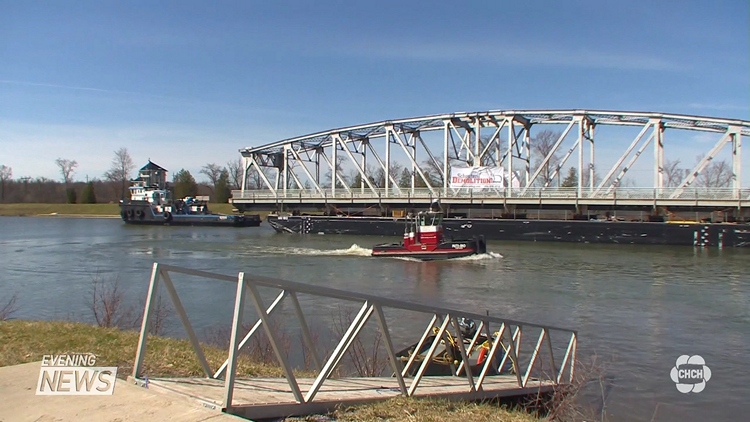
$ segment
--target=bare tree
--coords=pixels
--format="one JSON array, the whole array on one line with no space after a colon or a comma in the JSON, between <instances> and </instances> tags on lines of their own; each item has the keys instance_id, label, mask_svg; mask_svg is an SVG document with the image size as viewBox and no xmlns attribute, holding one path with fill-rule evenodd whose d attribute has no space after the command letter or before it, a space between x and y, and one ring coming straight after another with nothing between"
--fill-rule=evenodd
<instances>
[{"instance_id":1,"label":"bare tree","mask_svg":"<svg viewBox=\"0 0 750 422\"><path fill-rule=\"evenodd\" d=\"M0 310L0 321L5 321L11 319L12 315L18 310L17 302L18 296L16 292L10 299Z\"/></svg>"},{"instance_id":2,"label":"bare tree","mask_svg":"<svg viewBox=\"0 0 750 422\"><path fill-rule=\"evenodd\" d=\"M437 163L434 162L429 158L423 161L419 167L427 180L426 182L419 173L415 170L415 187L427 187L428 182L432 188L443 186L442 165L442 157L436 157Z\"/></svg>"},{"instance_id":3,"label":"bare tree","mask_svg":"<svg viewBox=\"0 0 750 422\"><path fill-rule=\"evenodd\" d=\"M548 412L547 420L563 421L596 420L603 421L607 420L606 413L608 401L615 385L615 380L611 373L612 360L606 361L594 354L585 360L575 360L575 374L569 383L553 387L552 394L544 398Z\"/></svg>"},{"instance_id":4,"label":"bare tree","mask_svg":"<svg viewBox=\"0 0 750 422\"><path fill-rule=\"evenodd\" d=\"M587 164L584 168L584 171L582 177L582 187L586 187L590 186L590 173L589 169L593 168L593 185L596 186L601 182L601 178L597 172L595 166Z\"/></svg>"},{"instance_id":5,"label":"bare tree","mask_svg":"<svg viewBox=\"0 0 750 422\"><path fill-rule=\"evenodd\" d=\"M257 190L266 188L260 172L261 172L257 166L253 166L249 171L248 176L248 180L247 189L255 189Z\"/></svg>"},{"instance_id":6,"label":"bare tree","mask_svg":"<svg viewBox=\"0 0 750 422\"><path fill-rule=\"evenodd\" d=\"M141 326L143 315L140 314L139 309L145 309L145 301L138 306L125 306L126 299L125 293L120 287L120 281L119 277L106 281L98 271L92 278L91 298L88 305L93 314L96 324L101 327L115 327L123 329L136 329ZM159 336L168 325L173 309L168 302L163 300L160 293L152 304L151 314L148 327L148 333Z\"/></svg>"},{"instance_id":7,"label":"bare tree","mask_svg":"<svg viewBox=\"0 0 750 422\"><path fill-rule=\"evenodd\" d=\"M342 155L337 155L336 159L335 168L336 173L341 174L345 159ZM326 164L329 169L325 175L325 187L331 187L334 178L329 166ZM345 178L342 180L338 176L335 178L336 182L336 187L343 187L343 184L352 185L346 179L346 175L341 175Z\"/></svg>"},{"instance_id":8,"label":"bare tree","mask_svg":"<svg viewBox=\"0 0 750 422\"><path fill-rule=\"evenodd\" d=\"M224 168L214 163L210 163L202 167L199 173L206 175L211 183L212 189L214 191Z\"/></svg>"},{"instance_id":9,"label":"bare tree","mask_svg":"<svg viewBox=\"0 0 750 422\"><path fill-rule=\"evenodd\" d=\"M268 189L268 187L263 179L262 175L266 177L273 187L276 177L276 172L275 167L265 167L254 165L248 169L246 188L250 190L257 190ZM305 180L304 178L299 182L303 185L299 187L294 177L289 176L288 181L288 187L294 189L298 188L303 189L310 189L312 180ZM303 177L300 171L294 171L302 164L294 162L288 162L289 170L299 177ZM329 170L325 177L329 182L328 186L330 186L331 173ZM341 166L338 166L339 172L341 171ZM240 180L241 182L242 172L240 172ZM341 157L338 161L344 161ZM340 181L337 186L341 186ZM277 170L280 172L281 175L281 170Z\"/></svg>"},{"instance_id":10,"label":"bare tree","mask_svg":"<svg viewBox=\"0 0 750 422\"><path fill-rule=\"evenodd\" d=\"M698 175L695 181L696 186L709 187L728 187L734 176L731 165L725 160L717 161L711 160ZM702 160L703 156L698 156L696 159L697 163Z\"/></svg>"},{"instance_id":11,"label":"bare tree","mask_svg":"<svg viewBox=\"0 0 750 422\"><path fill-rule=\"evenodd\" d=\"M98 326L107 328L112 327L123 327L123 325L128 325L126 321L130 320L132 316L129 311L123 308L124 292L120 289L119 276L110 283L105 282L97 271L97 273L92 280L91 300L89 305Z\"/></svg>"},{"instance_id":12,"label":"bare tree","mask_svg":"<svg viewBox=\"0 0 750 422\"><path fill-rule=\"evenodd\" d=\"M243 351L248 354L253 361L270 365L279 363L272 345L265 331L266 330L259 330L249 339L248 343ZM271 317L269 323L270 329L278 335L277 341L281 352L287 360L293 345L289 334L283 327L283 322L278 321L276 317ZM242 324L242 331L246 333L251 329L251 324Z\"/></svg>"},{"instance_id":13,"label":"bare tree","mask_svg":"<svg viewBox=\"0 0 750 422\"><path fill-rule=\"evenodd\" d=\"M385 184L386 178L384 169L382 167L378 167L372 174L373 180L375 187L380 188L385 188ZM397 181L399 176L403 170L403 165L397 162L394 162L389 165L389 173L392 178ZM393 185L393 183L390 184Z\"/></svg>"},{"instance_id":14,"label":"bare tree","mask_svg":"<svg viewBox=\"0 0 750 422\"><path fill-rule=\"evenodd\" d=\"M241 189L242 185L243 170L243 161L242 157L238 157L236 160L232 160L227 163L226 168L229 174L229 179L232 186L230 187L233 189Z\"/></svg>"},{"instance_id":15,"label":"bare tree","mask_svg":"<svg viewBox=\"0 0 750 422\"><path fill-rule=\"evenodd\" d=\"M153 335L161 335L169 325L169 319L174 310L167 301L163 300L162 295L158 294L155 301L153 302L149 321L148 332ZM141 325L143 316L142 315L135 318L133 324L133 328L136 328ZM142 308L145 308L145 302L144 300ZM128 327L120 327L124 329Z\"/></svg>"},{"instance_id":16,"label":"bare tree","mask_svg":"<svg viewBox=\"0 0 750 422\"><path fill-rule=\"evenodd\" d=\"M131 158L127 149L123 147L115 151L115 156L112 161L112 165L109 171L104 174L104 177L111 182L116 184L120 183L120 199L125 198L125 194L127 187L129 176L135 167L132 158Z\"/></svg>"},{"instance_id":17,"label":"bare tree","mask_svg":"<svg viewBox=\"0 0 750 422\"><path fill-rule=\"evenodd\" d=\"M420 167L423 171L433 187L438 187L443 185L443 178L442 174L443 170L443 155L435 156L435 161L429 158L423 161L422 165ZM455 165L453 164L465 165L465 160L461 160L451 157L449 153L449 167L448 171L450 172L450 166ZM416 183L420 186L424 184L417 172L416 178L418 179ZM392 175L393 171L391 171Z\"/></svg>"},{"instance_id":18,"label":"bare tree","mask_svg":"<svg viewBox=\"0 0 750 422\"><path fill-rule=\"evenodd\" d=\"M666 187L676 187L688 174L689 170L681 167L681 161L678 159L674 160L665 160L663 167L663 173L665 177L665 183Z\"/></svg>"},{"instance_id":19,"label":"bare tree","mask_svg":"<svg viewBox=\"0 0 750 422\"><path fill-rule=\"evenodd\" d=\"M12 168L4 165L0 165L0 202L3 202L5 198L5 188L6 182L12 180Z\"/></svg>"},{"instance_id":20,"label":"bare tree","mask_svg":"<svg viewBox=\"0 0 750 422\"><path fill-rule=\"evenodd\" d=\"M272 176L273 170L267 167L260 167L253 165L248 171L247 189L254 189L259 190L268 188L263 180L261 176L261 171L273 185L274 179Z\"/></svg>"},{"instance_id":21,"label":"bare tree","mask_svg":"<svg viewBox=\"0 0 750 422\"><path fill-rule=\"evenodd\" d=\"M548 130L541 130L531 141L532 154L534 155L535 168L538 168L546 157L552 152L554 145L562 132L555 132ZM538 177L539 183L547 187L552 181L552 177L560 162L560 158L556 152L551 155L549 160L545 163Z\"/></svg>"},{"instance_id":22,"label":"bare tree","mask_svg":"<svg viewBox=\"0 0 750 422\"><path fill-rule=\"evenodd\" d=\"M350 347L345 351L353 370L358 376L381 376L388 366L388 358L383 355L383 334L378 328L370 327L370 329L364 329L352 340ZM333 326L334 332L339 336L343 337L347 328L352 324L353 319L352 310L339 308L338 315L334 315Z\"/></svg>"},{"instance_id":23,"label":"bare tree","mask_svg":"<svg viewBox=\"0 0 750 422\"><path fill-rule=\"evenodd\" d=\"M70 183L75 172L75 169L78 165L77 161L59 158L54 161L59 166L63 179L66 186Z\"/></svg>"}]
</instances>

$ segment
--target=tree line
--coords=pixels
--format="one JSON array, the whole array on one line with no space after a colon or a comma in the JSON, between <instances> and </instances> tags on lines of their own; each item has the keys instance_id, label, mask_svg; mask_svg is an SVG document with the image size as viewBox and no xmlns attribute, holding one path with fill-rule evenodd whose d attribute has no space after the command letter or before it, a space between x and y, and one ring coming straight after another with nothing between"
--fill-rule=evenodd
<instances>
[{"instance_id":1,"label":"tree line","mask_svg":"<svg viewBox=\"0 0 750 422\"><path fill-rule=\"evenodd\" d=\"M76 160L61 158L54 160L61 174L60 181L42 177L22 177L14 179L12 168L5 165L0 165L0 203L115 203L122 199L128 198L132 177L136 176L136 167L126 147L116 150L109 169L99 178L93 178L84 182L74 180L78 164ZM210 197L212 202L227 202L231 194L231 190L240 188L242 176L242 158L228 162L225 167L210 162L199 171L208 178L208 183L198 183L189 171L182 169L174 173L172 180L168 187L176 198L204 195Z\"/></svg>"},{"instance_id":2,"label":"tree line","mask_svg":"<svg viewBox=\"0 0 750 422\"><path fill-rule=\"evenodd\" d=\"M0 203L113 203L127 197L131 179L136 167L127 149L121 148L114 153L110 168L101 179L96 178L82 182L73 180L78 164L76 160L61 158L54 160L61 173L61 182L43 177L34 178L24 177L13 179L12 167L0 164ZM199 172L207 177L209 183L198 183L189 171L182 169L174 173L170 188L175 198L204 195L210 197L213 202L227 203L231 195L231 191L242 187L243 167L242 158L238 157L223 166L213 163L206 164ZM562 132L543 130L532 139L531 146L533 169L541 169L535 182L536 186L550 186L573 187L578 186L578 170L571 165L563 177L562 159L553 147ZM396 162L390 164L389 173L399 187L410 187L413 179L415 187L442 186L443 180L441 169L442 157L422 161L420 168L424 177L408 167ZM731 165L724 160L711 160L692 184L704 187L726 187L730 185L733 175ZM665 160L663 170L665 187L676 187L691 171L684 167L680 160ZM343 166L344 158L339 156L336 163L336 185L341 188L345 184L353 189L362 186L362 177L356 169L344 175ZM385 171L380 167L367 166L364 171L375 188L385 188ZM254 167L249 174L246 187L250 189L266 189L263 177ZM323 186L330 187L334 179L329 169L324 177ZM449 162L454 164L471 165L455 156L449 156ZM635 184L628 179L615 180L616 186L627 186ZM582 174L584 187L589 185L589 171ZM594 185L600 183L600 176L594 168ZM311 189L310 182L305 182L302 188ZM484 166L490 163L477 163ZM701 160L699 155L695 163ZM545 164L544 157L549 157Z\"/></svg>"}]
</instances>

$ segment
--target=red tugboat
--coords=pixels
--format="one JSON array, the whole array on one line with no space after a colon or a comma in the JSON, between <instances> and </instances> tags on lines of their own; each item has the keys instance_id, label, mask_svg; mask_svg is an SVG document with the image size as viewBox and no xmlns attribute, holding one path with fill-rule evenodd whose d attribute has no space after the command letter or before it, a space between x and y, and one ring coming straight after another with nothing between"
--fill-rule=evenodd
<instances>
[{"instance_id":1,"label":"red tugboat","mask_svg":"<svg viewBox=\"0 0 750 422\"><path fill-rule=\"evenodd\" d=\"M444 239L442 221L443 215L442 211L432 210L420 212L415 216L407 216L403 243L378 244L372 248L372 256L379 257L408 257L426 261L464 257L476 254L486 254L486 242L483 235L466 240L448 240Z\"/></svg>"}]
</instances>

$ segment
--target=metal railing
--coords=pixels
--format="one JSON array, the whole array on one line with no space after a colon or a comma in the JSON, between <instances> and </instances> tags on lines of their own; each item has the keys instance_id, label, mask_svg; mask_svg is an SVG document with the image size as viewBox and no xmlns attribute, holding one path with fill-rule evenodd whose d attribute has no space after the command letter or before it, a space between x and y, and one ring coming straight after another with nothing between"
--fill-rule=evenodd
<instances>
[{"instance_id":1,"label":"metal railing","mask_svg":"<svg viewBox=\"0 0 750 422\"><path fill-rule=\"evenodd\" d=\"M401 191L380 189L363 191L354 188L350 193L342 189L333 194L328 190L321 192L307 189L301 190L297 189L279 190L275 192L270 190L232 190L232 200L337 200L378 199L382 200L415 199L530 199L564 200L589 199L614 200L656 200L725 201L750 201L750 189L696 187L682 188L652 188L624 187L609 189L596 189L586 188L579 190L574 187L551 187L545 188L533 187L531 188L519 188L475 189L466 188L458 189L427 188L403 189Z\"/></svg>"},{"instance_id":2,"label":"metal railing","mask_svg":"<svg viewBox=\"0 0 750 422\"><path fill-rule=\"evenodd\" d=\"M238 354L261 327L265 332L298 406L313 402L322 385L330 378L370 319L374 318L382 337L391 369L403 396L414 396L439 346L452 341L464 347L458 347L461 359L458 365L451 364L452 375L466 378L466 390L461 394L481 392L485 383L509 363L519 389L530 388L530 384L552 386L571 382L574 376L577 345L577 331L416 303L260 276L240 272L237 277L155 263L152 270L132 378L139 381L143 374L148 329L160 283L164 286L184 327L206 377L214 379L224 378L223 408L227 409L239 404L233 403ZM216 369L210 367L171 277L177 274L236 284L233 318L227 359ZM359 310L330 354L323 354L315 347L305 315L300 305L299 294L325 301L337 300L359 305ZM304 344L312 358L318 374L307 391L302 391L280 341L280 328L269 322L271 316L284 300L291 302ZM407 312L432 316L416 345L415 352L430 347L424 356L419 357L418 353L412 353L404 364L394 348L394 334L387 322L386 313L393 317L392 312ZM476 375L467 363L481 336L486 336L487 357ZM241 336L246 302L248 297L258 317L246 335ZM476 332L471 338L463 338L459 322L463 317L478 322ZM275 289L278 293L269 306L264 303L258 287ZM530 340L536 339L532 348L522 347L522 339L530 334ZM543 371L543 359L548 359L549 367Z\"/></svg>"}]
</instances>

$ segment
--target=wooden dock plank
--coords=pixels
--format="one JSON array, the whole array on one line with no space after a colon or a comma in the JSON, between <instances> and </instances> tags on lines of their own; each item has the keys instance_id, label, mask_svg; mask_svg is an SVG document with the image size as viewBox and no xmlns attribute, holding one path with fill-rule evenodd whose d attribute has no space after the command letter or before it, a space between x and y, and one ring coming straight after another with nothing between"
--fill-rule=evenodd
<instances>
[{"instance_id":1,"label":"wooden dock plank","mask_svg":"<svg viewBox=\"0 0 750 422\"><path fill-rule=\"evenodd\" d=\"M353 377L326 380L312 402L303 404L297 403L285 378L245 378L236 380L233 405L227 412L250 418L269 418L325 412L342 405L351 405L383 400L401 395L396 379L392 377ZM467 379L462 377L438 376L423 377L415 393L415 397L437 397L456 400L473 400L520 396L552 390L553 384L549 381L530 381L526 388L519 387L515 375L499 375L486 377L481 391L471 391ZM155 378L149 380L149 388L159 391L182 395L199 401L206 407L221 411L224 389L224 380L196 378ZM309 390L315 379L310 378L299 378L298 382L303 394ZM406 379L407 387L414 379Z\"/></svg>"}]
</instances>

